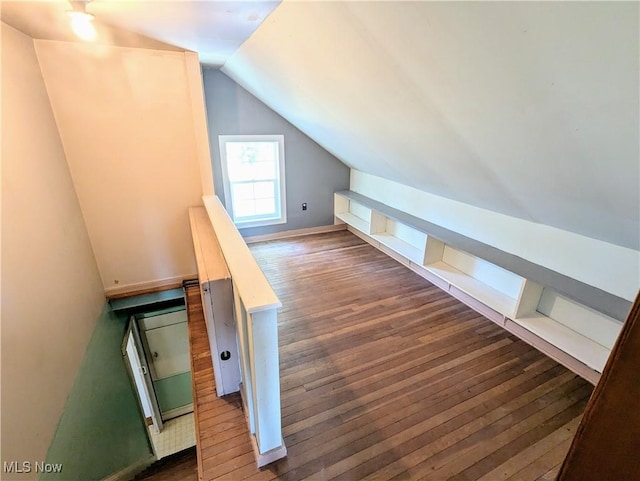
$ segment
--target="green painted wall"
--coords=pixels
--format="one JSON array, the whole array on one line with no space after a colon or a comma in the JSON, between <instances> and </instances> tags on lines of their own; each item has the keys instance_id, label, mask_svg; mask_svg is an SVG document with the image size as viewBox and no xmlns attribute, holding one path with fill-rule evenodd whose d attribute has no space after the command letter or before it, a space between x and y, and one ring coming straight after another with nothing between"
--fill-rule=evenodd
<instances>
[{"instance_id":1,"label":"green painted wall","mask_svg":"<svg viewBox=\"0 0 640 481\"><path fill-rule=\"evenodd\" d=\"M187 372L153 382L161 412L165 412L191 403L193 402L192 389L191 372Z\"/></svg>"},{"instance_id":2,"label":"green painted wall","mask_svg":"<svg viewBox=\"0 0 640 481\"><path fill-rule=\"evenodd\" d=\"M58 474L43 474L40 480L88 481L99 480L138 462L150 459L152 454L146 430L121 352L121 346L127 324L126 316L116 315L106 306L95 328L47 455L47 463L63 463L63 471Z\"/></svg>"}]
</instances>

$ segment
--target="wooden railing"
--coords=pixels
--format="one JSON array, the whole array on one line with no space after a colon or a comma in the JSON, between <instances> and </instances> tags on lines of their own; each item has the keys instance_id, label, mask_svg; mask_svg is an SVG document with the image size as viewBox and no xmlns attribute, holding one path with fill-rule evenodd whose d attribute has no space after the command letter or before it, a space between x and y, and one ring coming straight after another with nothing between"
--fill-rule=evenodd
<instances>
[{"instance_id":1,"label":"wooden railing","mask_svg":"<svg viewBox=\"0 0 640 481\"><path fill-rule=\"evenodd\" d=\"M286 455L286 448L282 438L280 392L277 309L282 305L237 229L217 197L213 196L204 196L203 201L226 263L231 274L239 356L242 378L241 391L258 466L263 466Z\"/></svg>"}]
</instances>

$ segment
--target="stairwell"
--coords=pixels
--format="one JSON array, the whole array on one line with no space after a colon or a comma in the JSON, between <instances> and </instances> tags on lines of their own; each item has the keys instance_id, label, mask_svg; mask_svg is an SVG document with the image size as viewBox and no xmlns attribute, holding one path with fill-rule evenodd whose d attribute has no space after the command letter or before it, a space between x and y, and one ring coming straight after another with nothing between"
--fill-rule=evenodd
<instances>
[{"instance_id":1,"label":"stairwell","mask_svg":"<svg viewBox=\"0 0 640 481\"><path fill-rule=\"evenodd\" d=\"M192 447L169 456L157 461L135 477L133 481L198 481L198 476L196 452L196 448Z\"/></svg>"}]
</instances>

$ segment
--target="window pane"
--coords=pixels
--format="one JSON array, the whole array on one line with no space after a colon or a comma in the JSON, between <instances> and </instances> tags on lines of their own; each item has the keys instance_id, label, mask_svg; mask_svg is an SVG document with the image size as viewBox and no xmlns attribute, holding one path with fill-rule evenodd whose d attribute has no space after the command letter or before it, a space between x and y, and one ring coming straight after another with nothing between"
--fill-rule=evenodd
<instances>
[{"instance_id":1,"label":"window pane","mask_svg":"<svg viewBox=\"0 0 640 481\"><path fill-rule=\"evenodd\" d=\"M228 170L229 180L232 182L249 181L254 179L254 172L253 165L249 163L239 162L231 162L227 157L228 166Z\"/></svg>"},{"instance_id":2,"label":"window pane","mask_svg":"<svg viewBox=\"0 0 640 481\"><path fill-rule=\"evenodd\" d=\"M238 184L232 184L232 188L234 203L238 201L248 200L252 200L255 198L254 187L255 183L242 183Z\"/></svg>"},{"instance_id":3,"label":"window pane","mask_svg":"<svg viewBox=\"0 0 640 481\"><path fill-rule=\"evenodd\" d=\"M277 177L276 170L276 162L259 162L253 165L253 179L257 180L261 180L274 179Z\"/></svg>"},{"instance_id":4,"label":"window pane","mask_svg":"<svg viewBox=\"0 0 640 481\"><path fill-rule=\"evenodd\" d=\"M246 201L242 201L234 202L233 207L233 215L234 219L242 218L243 217L247 217L255 215L255 202L251 200Z\"/></svg>"},{"instance_id":5,"label":"window pane","mask_svg":"<svg viewBox=\"0 0 640 481\"><path fill-rule=\"evenodd\" d=\"M256 152L256 161L261 162L270 162L274 163L278 161L278 142L272 141L258 142L254 143L254 147Z\"/></svg>"},{"instance_id":6,"label":"window pane","mask_svg":"<svg viewBox=\"0 0 640 481\"><path fill-rule=\"evenodd\" d=\"M223 171L226 175L225 182L225 195L235 222L239 225L245 225L249 226L258 225L263 221L267 224L276 222L284 222L286 215L286 208L281 199L281 188L284 184L284 162L282 148L283 136L270 136L266 135L253 137L247 136L220 136L220 149L223 160Z\"/></svg>"},{"instance_id":7,"label":"window pane","mask_svg":"<svg viewBox=\"0 0 640 481\"><path fill-rule=\"evenodd\" d=\"M277 176L278 154L278 144L271 142L251 142L247 143L233 142L226 142L227 168L230 182L256 180L275 179Z\"/></svg>"},{"instance_id":8,"label":"window pane","mask_svg":"<svg viewBox=\"0 0 640 481\"><path fill-rule=\"evenodd\" d=\"M275 199L271 198L272 199L258 199L255 203L255 213L258 215L266 215L271 214L276 215ZM279 212L278 215L279 217Z\"/></svg>"},{"instance_id":9,"label":"window pane","mask_svg":"<svg viewBox=\"0 0 640 481\"><path fill-rule=\"evenodd\" d=\"M253 184L254 188L254 192L255 198L271 198L275 196L275 182L258 182Z\"/></svg>"}]
</instances>

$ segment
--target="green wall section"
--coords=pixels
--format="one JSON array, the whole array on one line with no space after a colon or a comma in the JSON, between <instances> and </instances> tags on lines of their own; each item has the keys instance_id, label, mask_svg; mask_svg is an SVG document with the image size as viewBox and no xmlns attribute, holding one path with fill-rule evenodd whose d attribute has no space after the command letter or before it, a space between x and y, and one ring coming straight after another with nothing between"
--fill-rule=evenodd
<instances>
[{"instance_id":1,"label":"green wall section","mask_svg":"<svg viewBox=\"0 0 640 481\"><path fill-rule=\"evenodd\" d=\"M127 317L114 314L107 304L96 326L69 396L47 456L47 463L63 463L63 471L57 474L42 474L40 480L88 481L99 480L138 462L150 459L152 454L146 430L121 352L121 346L127 325Z\"/></svg>"},{"instance_id":2,"label":"green wall section","mask_svg":"<svg viewBox=\"0 0 640 481\"><path fill-rule=\"evenodd\" d=\"M193 403L192 390L191 372L187 372L153 382L160 410L164 413L170 410Z\"/></svg>"}]
</instances>

